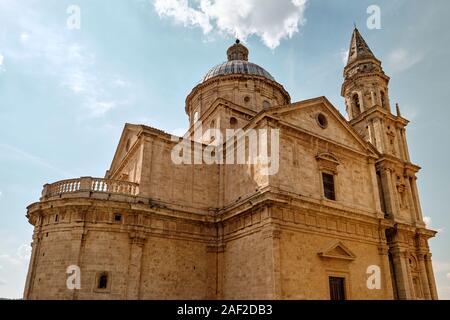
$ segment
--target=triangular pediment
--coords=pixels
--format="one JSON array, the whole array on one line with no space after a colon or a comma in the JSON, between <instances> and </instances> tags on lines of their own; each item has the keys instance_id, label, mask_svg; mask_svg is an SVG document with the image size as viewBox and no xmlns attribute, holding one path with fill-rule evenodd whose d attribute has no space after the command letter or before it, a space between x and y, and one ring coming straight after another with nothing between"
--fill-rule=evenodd
<instances>
[{"instance_id":1,"label":"triangular pediment","mask_svg":"<svg viewBox=\"0 0 450 320\"><path fill-rule=\"evenodd\" d=\"M292 104L285 106L272 109L268 113L272 116L280 120L280 122L286 125L322 138L326 140L357 151L367 153L374 157L378 156L374 149L357 133L349 123L331 103L324 97L317 98ZM324 117L319 120L319 115Z\"/></svg>"},{"instance_id":2,"label":"triangular pediment","mask_svg":"<svg viewBox=\"0 0 450 320\"><path fill-rule=\"evenodd\" d=\"M231 101L220 97L215 100L214 101L211 106L205 114L206 115L215 111L216 109L221 108L227 108L239 113L240 113L253 117L257 114L255 111L250 109L246 107L235 103Z\"/></svg>"},{"instance_id":3,"label":"triangular pediment","mask_svg":"<svg viewBox=\"0 0 450 320\"><path fill-rule=\"evenodd\" d=\"M350 261L354 260L357 257L340 241L333 244L324 250L318 253L320 257L324 258L335 259L349 260Z\"/></svg>"},{"instance_id":4,"label":"triangular pediment","mask_svg":"<svg viewBox=\"0 0 450 320\"><path fill-rule=\"evenodd\" d=\"M125 124L124 128L115 153L114 157L107 175L113 173L118 167L132 146L137 140L138 134L143 128L143 125Z\"/></svg>"}]
</instances>

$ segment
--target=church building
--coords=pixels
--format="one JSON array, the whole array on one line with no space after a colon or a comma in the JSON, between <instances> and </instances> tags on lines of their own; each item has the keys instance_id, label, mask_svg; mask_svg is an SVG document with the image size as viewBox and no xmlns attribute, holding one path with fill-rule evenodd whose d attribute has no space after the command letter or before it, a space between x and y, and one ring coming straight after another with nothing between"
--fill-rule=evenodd
<instances>
[{"instance_id":1,"label":"church building","mask_svg":"<svg viewBox=\"0 0 450 320\"><path fill-rule=\"evenodd\" d=\"M191 126L183 139L145 125L126 124L110 167L103 178L85 177L45 184L40 201L28 207L27 218L34 227L31 258L24 295L24 299L143 299L317 299L321 300L380 299L438 299L428 240L437 233L427 229L423 219L416 180L420 167L411 162L406 135L407 120L402 117L399 106L392 103L389 92L389 78L356 27L353 33L341 93L347 109L347 119L323 96L293 103L289 94L265 69L249 61L249 50L238 41L227 50L227 61L212 68L186 98L185 110ZM231 128L240 132L277 130L277 147L272 137L265 147L278 155L277 171L266 175L258 163L247 162L235 163L175 163L173 155L178 144L186 142L189 150L200 149L203 153L216 138L189 140L200 122L204 129L213 129L224 137ZM230 143L224 138L219 153L227 151L251 153L252 143Z\"/></svg>"}]
</instances>

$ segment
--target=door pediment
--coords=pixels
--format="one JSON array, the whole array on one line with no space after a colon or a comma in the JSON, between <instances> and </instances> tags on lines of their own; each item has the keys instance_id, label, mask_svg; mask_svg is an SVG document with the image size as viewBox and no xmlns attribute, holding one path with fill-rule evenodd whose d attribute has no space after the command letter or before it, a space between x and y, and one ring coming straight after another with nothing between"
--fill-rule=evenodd
<instances>
[{"instance_id":1,"label":"door pediment","mask_svg":"<svg viewBox=\"0 0 450 320\"><path fill-rule=\"evenodd\" d=\"M318 255L322 258L334 259L338 259L352 261L356 259L356 255L341 242L339 241L326 248L326 249L318 253Z\"/></svg>"}]
</instances>

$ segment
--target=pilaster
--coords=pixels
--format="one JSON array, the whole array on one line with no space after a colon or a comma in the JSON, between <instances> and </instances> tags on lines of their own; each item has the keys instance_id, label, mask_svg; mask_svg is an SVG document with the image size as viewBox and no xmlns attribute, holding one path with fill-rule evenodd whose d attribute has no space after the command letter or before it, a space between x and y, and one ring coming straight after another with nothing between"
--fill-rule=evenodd
<instances>
[{"instance_id":1,"label":"pilaster","mask_svg":"<svg viewBox=\"0 0 450 320\"><path fill-rule=\"evenodd\" d=\"M431 253L427 253L424 258L425 258L425 266L427 274L428 279L428 283L430 287L430 291L431 297L434 300L438 300L438 296L437 289L435 282L435 278L433 269L432 264L432 255Z\"/></svg>"},{"instance_id":2,"label":"pilaster","mask_svg":"<svg viewBox=\"0 0 450 320\"><path fill-rule=\"evenodd\" d=\"M398 293L399 300L409 300L413 298L413 294L410 280L409 276L409 272L406 255L406 250L402 249L398 247L396 247L391 249L391 250L396 277L396 281Z\"/></svg>"},{"instance_id":3,"label":"pilaster","mask_svg":"<svg viewBox=\"0 0 450 320\"><path fill-rule=\"evenodd\" d=\"M267 225L262 231L263 238L267 246L271 259L269 259L269 269L271 273L272 285L272 296L269 298L276 300L282 299L281 271L280 247L281 231L278 226L272 225Z\"/></svg>"},{"instance_id":4,"label":"pilaster","mask_svg":"<svg viewBox=\"0 0 450 320\"><path fill-rule=\"evenodd\" d=\"M430 289L425 262L425 255L426 254L422 253L417 254L418 258L420 274L421 281L424 294L424 298L427 300L431 300L432 299Z\"/></svg>"},{"instance_id":5,"label":"pilaster","mask_svg":"<svg viewBox=\"0 0 450 320\"><path fill-rule=\"evenodd\" d=\"M141 298L140 291L142 268L143 251L146 241L146 237L144 233L138 232L131 232L130 235L130 252L128 266L128 274L126 296L126 300L137 300Z\"/></svg>"}]
</instances>

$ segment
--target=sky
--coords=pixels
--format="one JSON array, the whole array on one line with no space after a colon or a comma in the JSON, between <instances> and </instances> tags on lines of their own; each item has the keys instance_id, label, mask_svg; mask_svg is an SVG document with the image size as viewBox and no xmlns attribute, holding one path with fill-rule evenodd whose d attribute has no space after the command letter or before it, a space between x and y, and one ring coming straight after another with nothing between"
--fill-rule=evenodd
<instances>
[{"instance_id":1,"label":"sky","mask_svg":"<svg viewBox=\"0 0 450 320\"><path fill-rule=\"evenodd\" d=\"M440 298L450 300L450 216L448 211L450 171L448 166L450 129L448 122L450 118L450 62L450 2L443 0L424 1L416 0L307 0L108 0L0 0L0 297L22 298L29 260L32 229L25 216L27 206L38 201L44 184L81 176L103 177L110 164L125 123L145 124L173 133L181 133L189 124L184 110L184 99L211 67L226 60L226 50L238 36L250 50L250 60L264 67L286 88L294 102L325 95L344 116L344 102L340 94L344 62L355 22L390 78L390 98L392 103L399 103L403 116L411 121L407 133L412 161L423 168L418 181L424 215L430 228L439 231L438 237L430 241ZM368 8L371 4L380 7L381 29L367 28Z\"/></svg>"}]
</instances>

